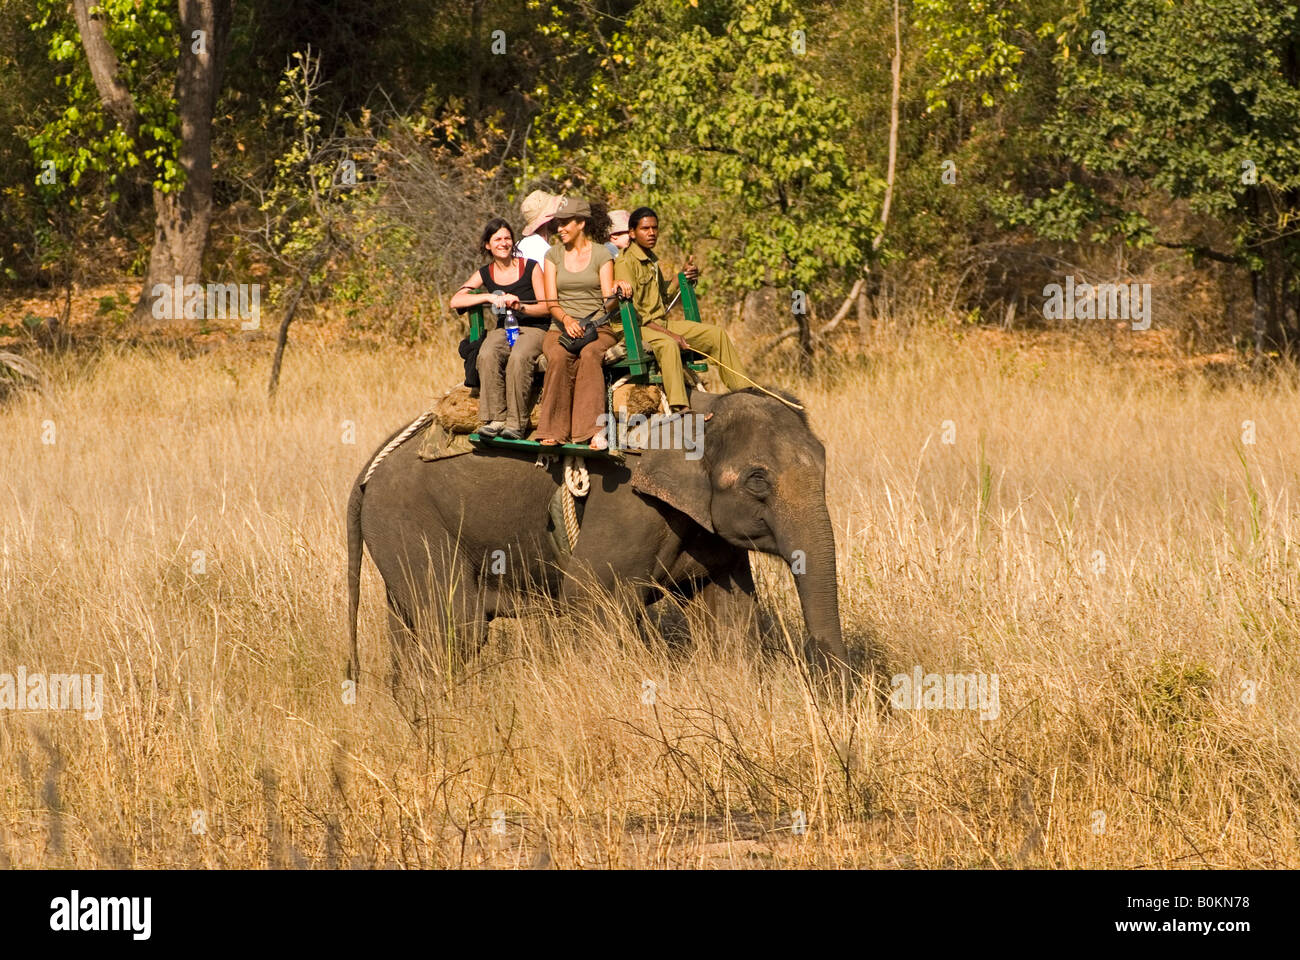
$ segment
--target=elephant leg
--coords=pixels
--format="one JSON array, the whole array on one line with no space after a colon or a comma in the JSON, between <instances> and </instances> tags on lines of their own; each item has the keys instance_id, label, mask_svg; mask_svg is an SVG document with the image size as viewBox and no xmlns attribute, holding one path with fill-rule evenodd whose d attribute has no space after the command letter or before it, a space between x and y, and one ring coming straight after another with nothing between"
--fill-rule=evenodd
<instances>
[{"instance_id":1,"label":"elephant leg","mask_svg":"<svg viewBox=\"0 0 1300 960\"><path fill-rule=\"evenodd\" d=\"M646 620L647 597L653 587L649 583L641 584L630 578L623 579L609 564L591 565L576 552L563 567L559 597L561 608L582 618L592 618L605 623L611 623L611 613L624 623L629 624L636 635L644 642L649 641L649 629Z\"/></svg>"},{"instance_id":2,"label":"elephant leg","mask_svg":"<svg viewBox=\"0 0 1300 960\"><path fill-rule=\"evenodd\" d=\"M668 651L675 654L689 651L692 638L692 630L688 611L692 602L698 604L695 594L699 585L692 582L682 589L678 585L662 586L652 593L642 621L647 629L656 632Z\"/></svg>"},{"instance_id":3,"label":"elephant leg","mask_svg":"<svg viewBox=\"0 0 1300 960\"><path fill-rule=\"evenodd\" d=\"M650 603L629 604L628 614L632 619L642 645L651 651L664 650L670 653L679 653L688 648L691 634L681 602L677 598L661 597Z\"/></svg>"},{"instance_id":4,"label":"elephant leg","mask_svg":"<svg viewBox=\"0 0 1300 960\"><path fill-rule=\"evenodd\" d=\"M404 675L412 664L413 654L418 648L417 636L413 625L399 607L390 592L387 598L387 607L391 662L391 688L394 698L398 696Z\"/></svg>"},{"instance_id":5,"label":"elephant leg","mask_svg":"<svg viewBox=\"0 0 1300 960\"><path fill-rule=\"evenodd\" d=\"M487 641L489 634L489 625L494 616L488 588L471 579L460 592L454 641L457 654L461 663L467 662L478 654Z\"/></svg>"},{"instance_id":6,"label":"elephant leg","mask_svg":"<svg viewBox=\"0 0 1300 960\"><path fill-rule=\"evenodd\" d=\"M703 611L703 629L710 636L717 652L732 650L741 652L748 658L757 659L761 652L760 624L756 593L748 555L744 553L734 566L712 574L698 595Z\"/></svg>"},{"instance_id":7,"label":"elephant leg","mask_svg":"<svg viewBox=\"0 0 1300 960\"><path fill-rule=\"evenodd\" d=\"M559 598L566 606L586 604L600 604L613 595L616 589L617 573L609 563L592 563L585 554L583 541L580 536L576 551L564 561L561 567Z\"/></svg>"},{"instance_id":8,"label":"elephant leg","mask_svg":"<svg viewBox=\"0 0 1300 960\"><path fill-rule=\"evenodd\" d=\"M392 640L394 689L400 684L403 674L412 669L421 677L468 662L480 649L488 636L487 592L481 587L471 565L460 559L433 558L421 576L408 578L404 595L410 600L405 605L389 593L390 635ZM412 613L405 612L408 605Z\"/></svg>"},{"instance_id":9,"label":"elephant leg","mask_svg":"<svg viewBox=\"0 0 1300 960\"><path fill-rule=\"evenodd\" d=\"M438 586L437 622L431 625L430 634L439 642L439 650L430 652L439 657L450 657L453 664L465 664L478 653L488 637L487 590L480 584L472 566L464 561L451 565L451 575L444 578Z\"/></svg>"}]
</instances>

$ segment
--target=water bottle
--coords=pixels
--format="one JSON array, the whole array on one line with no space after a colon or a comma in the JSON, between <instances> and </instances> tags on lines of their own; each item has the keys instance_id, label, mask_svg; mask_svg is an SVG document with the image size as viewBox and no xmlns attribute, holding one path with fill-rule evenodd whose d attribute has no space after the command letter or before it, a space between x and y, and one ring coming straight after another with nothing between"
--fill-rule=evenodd
<instances>
[{"instance_id":1,"label":"water bottle","mask_svg":"<svg viewBox=\"0 0 1300 960\"><path fill-rule=\"evenodd\" d=\"M512 310L507 310L504 327L509 347L513 348L519 335L519 326Z\"/></svg>"}]
</instances>

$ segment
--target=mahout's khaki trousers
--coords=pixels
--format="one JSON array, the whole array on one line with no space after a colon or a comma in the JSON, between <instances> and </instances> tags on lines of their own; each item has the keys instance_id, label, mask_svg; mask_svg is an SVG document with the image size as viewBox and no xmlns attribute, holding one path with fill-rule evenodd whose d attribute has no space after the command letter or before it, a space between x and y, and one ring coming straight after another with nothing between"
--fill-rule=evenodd
<instances>
[{"instance_id":1,"label":"mahout's khaki trousers","mask_svg":"<svg viewBox=\"0 0 1300 960\"><path fill-rule=\"evenodd\" d=\"M681 336L693 347L718 359L721 378L729 390L739 390L749 383L735 373L740 367L731 339L721 327L711 324L675 319L662 324L670 331ZM653 350L663 379L663 387L670 406L684 406L688 403L681 352L675 340L661 331L641 327L642 342Z\"/></svg>"}]
</instances>

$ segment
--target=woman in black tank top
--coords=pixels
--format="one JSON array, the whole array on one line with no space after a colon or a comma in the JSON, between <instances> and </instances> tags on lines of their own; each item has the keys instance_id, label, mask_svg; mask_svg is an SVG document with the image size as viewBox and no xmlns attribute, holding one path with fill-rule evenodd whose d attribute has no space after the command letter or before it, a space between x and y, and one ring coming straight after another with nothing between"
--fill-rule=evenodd
<instances>
[{"instance_id":1,"label":"woman in black tank top","mask_svg":"<svg viewBox=\"0 0 1300 960\"><path fill-rule=\"evenodd\" d=\"M534 284L534 276L540 276L537 262L524 258L514 258L506 269L500 268L495 259L481 268L476 273L480 286L489 293L489 297L499 292L504 295L503 302L514 314L519 325L547 329L550 314L543 316L530 316L525 309L539 299ZM503 278L515 277L511 282Z\"/></svg>"},{"instance_id":2,"label":"woman in black tank top","mask_svg":"<svg viewBox=\"0 0 1300 960\"><path fill-rule=\"evenodd\" d=\"M490 262L473 273L451 299L450 307L461 312L480 305L491 306L494 317L479 346L476 364L480 382L480 434L522 439L529 423L528 401L532 392L532 380L545 332L551 323L549 305L545 303L542 274L534 261L512 257L515 244L514 232L507 221L494 217L484 229L479 246L492 256ZM518 324L517 339L511 345L504 326L508 310Z\"/></svg>"},{"instance_id":3,"label":"woman in black tank top","mask_svg":"<svg viewBox=\"0 0 1300 960\"><path fill-rule=\"evenodd\" d=\"M499 318L503 319L505 310L511 310L521 326L548 327L550 314L547 305L541 302L544 298L541 278L535 269L535 262L512 257L514 233L508 222L500 218L493 218L484 230L481 246L492 257L489 262L469 276L462 287L451 297L450 306L460 312L479 305L488 305ZM481 287L484 292L471 292Z\"/></svg>"}]
</instances>

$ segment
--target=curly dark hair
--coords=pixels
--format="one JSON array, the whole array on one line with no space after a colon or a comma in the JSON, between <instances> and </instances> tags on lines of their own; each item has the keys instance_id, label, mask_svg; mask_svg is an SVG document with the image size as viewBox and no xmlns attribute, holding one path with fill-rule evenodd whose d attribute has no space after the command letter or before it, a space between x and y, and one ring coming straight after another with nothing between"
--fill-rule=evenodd
<instances>
[{"instance_id":1,"label":"curly dark hair","mask_svg":"<svg viewBox=\"0 0 1300 960\"><path fill-rule=\"evenodd\" d=\"M591 218L584 218L585 222L584 230L593 242L603 243L609 240L612 223L608 213L607 205L598 203L590 203L591 213Z\"/></svg>"}]
</instances>

